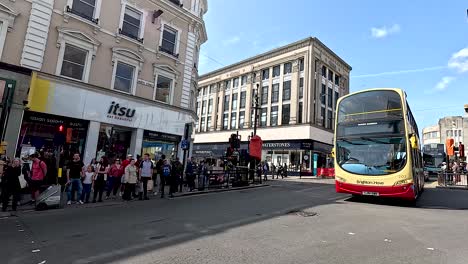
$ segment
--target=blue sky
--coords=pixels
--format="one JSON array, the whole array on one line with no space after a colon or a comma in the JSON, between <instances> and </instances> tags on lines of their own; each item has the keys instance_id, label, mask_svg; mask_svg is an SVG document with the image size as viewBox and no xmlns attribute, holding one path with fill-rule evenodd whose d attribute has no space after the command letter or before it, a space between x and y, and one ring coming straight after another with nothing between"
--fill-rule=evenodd
<instances>
[{"instance_id":1,"label":"blue sky","mask_svg":"<svg viewBox=\"0 0 468 264\"><path fill-rule=\"evenodd\" d=\"M400 0L386 1L364 0L355 1L343 0L328 1L304 0L211 0L209 4L209 10L204 19L208 34L208 41L202 46L200 58L200 73L205 73L280 46L311 36L317 37L353 67L351 75L351 91L375 87L401 87L407 92L409 102L420 128L437 123L438 118L448 115L464 115L463 105L468 103L468 22L466 14L468 2L460 0L441 1L431 0Z\"/></svg>"}]
</instances>

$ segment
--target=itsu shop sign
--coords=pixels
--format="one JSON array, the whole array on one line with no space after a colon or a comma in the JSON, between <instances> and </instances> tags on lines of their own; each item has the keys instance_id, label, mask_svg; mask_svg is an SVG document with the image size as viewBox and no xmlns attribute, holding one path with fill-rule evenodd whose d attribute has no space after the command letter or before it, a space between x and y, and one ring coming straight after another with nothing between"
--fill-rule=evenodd
<instances>
[{"instance_id":1,"label":"itsu shop sign","mask_svg":"<svg viewBox=\"0 0 468 264\"><path fill-rule=\"evenodd\" d=\"M120 104L113 101L112 101L108 109L107 114L107 118L112 119L126 121L132 121L136 111L135 109L124 107L120 105Z\"/></svg>"}]
</instances>

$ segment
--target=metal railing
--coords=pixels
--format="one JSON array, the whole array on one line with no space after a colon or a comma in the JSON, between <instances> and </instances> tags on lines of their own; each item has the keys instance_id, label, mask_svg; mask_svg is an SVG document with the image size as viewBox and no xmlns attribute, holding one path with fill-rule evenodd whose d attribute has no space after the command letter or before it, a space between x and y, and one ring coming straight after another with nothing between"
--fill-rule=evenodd
<instances>
[{"instance_id":1,"label":"metal railing","mask_svg":"<svg viewBox=\"0 0 468 264\"><path fill-rule=\"evenodd\" d=\"M438 174L438 184L439 186L448 187L452 187L467 188L468 190L468 174L464 173L451 173L443 172Z\"/></svg>"},{"instance_id":2,"label":"metal railing","mask_svg":"<svg viewBox=\"0 0 468 264\"><path fill-rule=\"evenodd\" d=\"M226 170L207 170L206 173L196 172L192 175L187 175L184 179L184 184L190 186L190 184L194 184L194 189L200 191L212 189L229 188L234 187L247 186L252 184L261 183L260 177L257 172L250 169L246 167L236 167ZM193 183L189 182L193 179Z\"/></svg>"}]
</instances>

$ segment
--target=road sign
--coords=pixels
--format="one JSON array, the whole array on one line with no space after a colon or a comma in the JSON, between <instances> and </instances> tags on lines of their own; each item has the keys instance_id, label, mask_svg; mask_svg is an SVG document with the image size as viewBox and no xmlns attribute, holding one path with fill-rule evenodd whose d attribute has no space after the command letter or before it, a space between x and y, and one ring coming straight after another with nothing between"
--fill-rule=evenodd
<instances>
[{"instance_id":1,"label":"road sign","mask_svg":"<svg viewBox=\"0 0 468 264\"><path fill-rule=\"evenodd\" d=\"M187 150L189 149L189 145L190 145L189 141L184 139L184 140L181 141L181 147L183 150Z\"/></svg>"}]
</instances>

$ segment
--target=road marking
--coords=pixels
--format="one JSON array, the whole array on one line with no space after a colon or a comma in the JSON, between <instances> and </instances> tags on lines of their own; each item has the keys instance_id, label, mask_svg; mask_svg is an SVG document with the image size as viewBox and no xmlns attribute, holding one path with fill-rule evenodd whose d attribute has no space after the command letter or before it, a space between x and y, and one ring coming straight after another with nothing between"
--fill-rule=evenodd
<instances>
[{"instance_id":1,"label":"road marking","mask_svg":"<svg viewBox=\"0 0 468 264\"><path fill-rule=\"evenodd\" d=\"M355 233L351 232L347 233L350 235L355 235Z\"/></svg>"},{"instance_id":2,"label":"road marking","mask_svg":"<svg viewBox=\"0 0 468 264\"><path fill-rule=\"evenodd\" d=\"M19 229L18 232L24 232L24 230L23 229Z\"/></svg>"},{"instance_id":3,"label":"road marking","mask_svg":"<svg viewBox=\"0 0 468 264\"><path fill-rule=\"evenodd\" d=\"M32 253L35 253L40 252L40 249L36 249L32 250Z\"/></svg>"},{"instance_id":4,"label":"road marking","mask_svg":"<svg viewBox=\"0 0 468 264\"><path fill-rule=\"evenodd\" d=\"M429 250L433 251L435 249L433 248L426 248Z\"/></svg>"},{"instance_id":5,"label":"road marking","mask_svg":"<svg viewBox=\"0 0 468 264\"><path fill-rule=\"evenodd\" d=\"M46 262L46 260L44 260L38 263L39 264L45 264Z\"/></svg>"}]
</instances>

